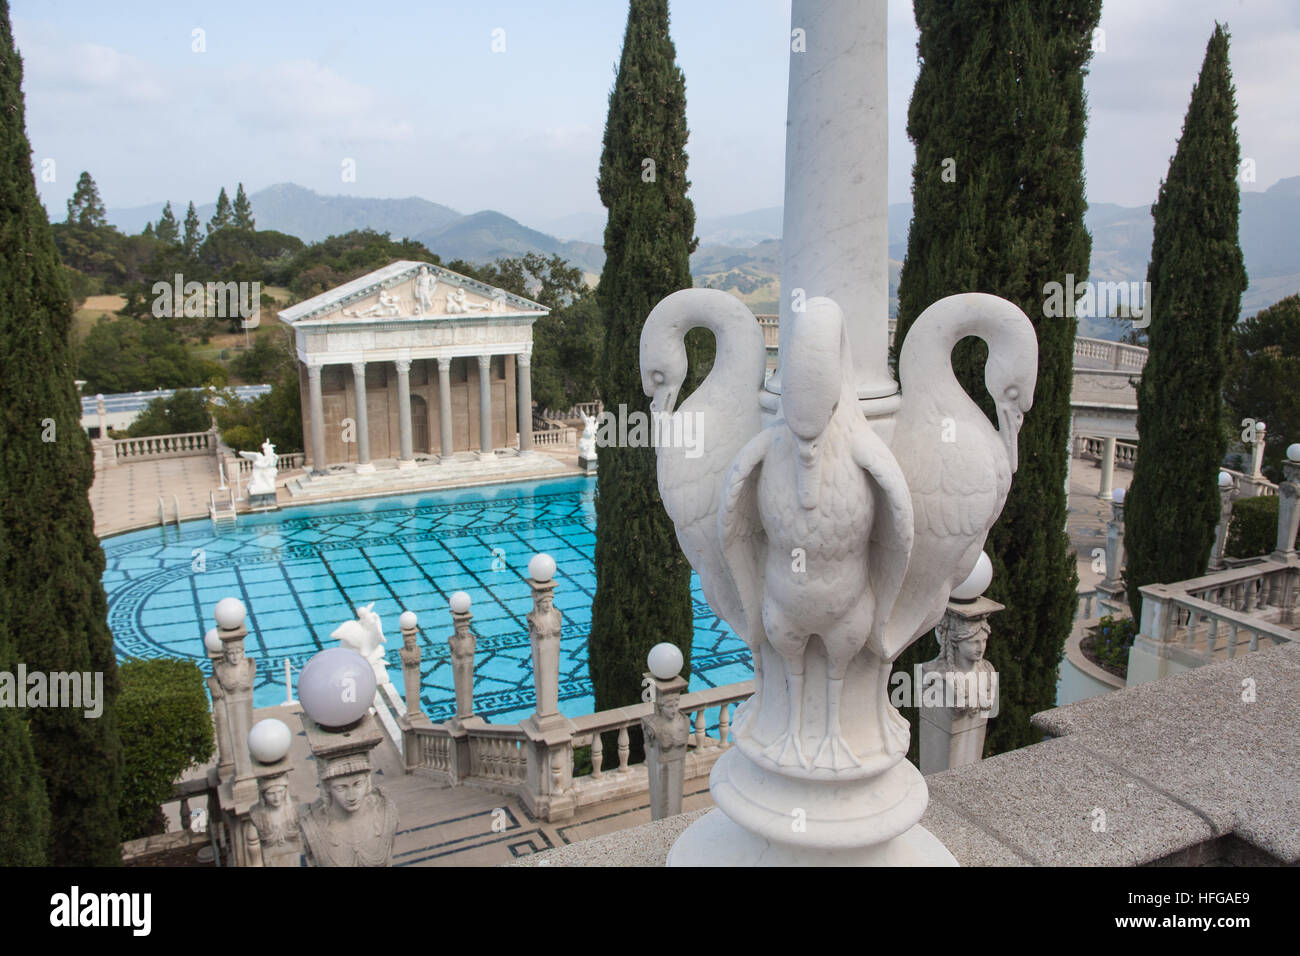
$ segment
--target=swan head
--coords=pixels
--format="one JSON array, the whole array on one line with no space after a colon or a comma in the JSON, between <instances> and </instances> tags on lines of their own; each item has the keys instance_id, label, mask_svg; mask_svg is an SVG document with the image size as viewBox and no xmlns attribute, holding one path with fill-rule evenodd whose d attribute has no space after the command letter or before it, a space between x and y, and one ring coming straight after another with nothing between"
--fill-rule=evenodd
<instances>
[{"instance_id":1,"label":"swan head","mask_svg":"<svg viewBox=\"0 0 1300 956\"><path fill-rule=\"evenodd\" d=\"M805 508L815 508L819 497L820 469L825 432L840 403L844 388L844 354L845 340L842 312L833 300L822 297L808 299L806 311L795 318L789 336L789 343L782 357L783 377L781 406L785 421L795 438L799 502Z\"/></svg>"},{"instance_id":2,"label":"swan head","mask_svg":"<svg viewBox=\"0 0 1300 956\"><path fill-rule=\"evenodd\" d=\"M651 399L650 408L653 414L672 414L688 373L688 360L683 338L675 336L661 336L649 339L643 334L641 352L641 371L643 390Z\"/></svg>"},{"instance_id":3,"label":"swan head","mask_svg":"<svg viewBox=\"0 0 1300 956\"><path fill-rule=\"evenodd\" d=\"M1037 373L1036 348L1030 355L1031 361L1025 361L1025 356L1019 350L991 348L985 371L985 384L994 401L999 423L999 436L1004 444L1011 471L1016 472L1018 465L1018 436L1025 414L1032 406Z\"/></svg>"}]
</instances>

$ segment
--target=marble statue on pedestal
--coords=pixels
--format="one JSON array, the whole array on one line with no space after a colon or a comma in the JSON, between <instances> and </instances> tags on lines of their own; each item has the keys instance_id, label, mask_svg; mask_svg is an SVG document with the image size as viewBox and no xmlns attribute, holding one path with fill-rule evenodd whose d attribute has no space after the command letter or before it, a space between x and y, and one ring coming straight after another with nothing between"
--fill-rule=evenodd
<instances>
[{"instance_id":1,"label":"marble statue on pedestal","mask_svg":"<svg viewBox=\"0 0 1300 956\"><path fill-rule=\"evenodd\" d=\"M240 451L239 456L253 463L253 472L246 490L249 495L276 495L276 479L278 468L278 457L275 452L273 444L266 440L261 447L261 452L252 452Z\"/></svg>"},{"instance_id":2,"label":"marble statue on pedestal","mask_svg":"<svg viewBox=\"0 0 1300 956\"><path fill-rule=\"evenodd\" d=\"M233 769L237 781L252 777L251 755L246 744L252 723L254 682L256 668L254 662L244 655L242 633L238 639L223 639L223 655L213 662L214 678L209 684L214 690L214 705L220 708L222 716L217 719L225 725L225 739L230 743L231 757L229 764Z\"/></svg>"},{"instance_id":3,"label":"marble statue on pedestal","mask_svg":"<svg viewBox=\"0 0 1300 956\"><path fill-rule=\"evenodd\" d=\"M310 806L299 810L299 825L309 865L321 867L386 867L391 865L392 848L398 823L397 807L372 782L370 762L365 755L350 755L329 761L320 773L322 797Z\"/></svg>"},{"instance_id":4,"label":"marble statue on pedestal","mask_svg":"<svg viewBox=\"0 0 1300 956\"><path fill-rule=\"evenodd\" d=\"M578 454L580 459L593 460L597 459L596 433L597 429L597 417L588 415L580 411L579 413L584 423L584 429L578 441Z\"/></svg>"},{"instance_id":5,"label":"marble statue on pedestal","mask_svg":"<svg viewBox=\"0 0 1300 956\"><path fill-rule=\"evenodd\" d=\"M563 616L553 603L554 581L541 582L529 581L533 592L534 608L527 616L532 653L535 684L535 712L539 718L558 714L558 691L560 644L562 632Z\"/></svg>"},{"instance_id":6,"label":"marble statue on pedestal","mask_svg":"<svg viewBox=\"0 0 1300 956\"><path fill-rule=\"evenodd\" d=\"M381 686L390 681L385 662L386 657L384 647L385 639L380 618L373 610L374 603L357 608L358 620L347 621L331 633L331 639L337 640L342 646L355 651L369 662L374 670L377 682Z\"/></svg>"},{"instance_id":7,"label":"marble statue on pedestal","mask_svg":"<svg viewBox=\"0 0 1300 956\"><path fill-rule=\"evenodd\" d=\"M922 665L922 675L934 674L943 694L943 704L955 718L980 714L986 717L996 716L997 683L998 675L992 663L984 659L991 626L986 617L964 619L951 615L945 615L934 630L940 647L939 656ZM923 706L926 698L922 691Z\"/></svg>"},{"instance_id":8,"label":"marble statue on pedestal","mask_svg":"<svg viewBox=\"0 0 1300 956\"><path fill-rule=\"evenodd\" d=\"M988 295L951 296L925 310L906 338L900 360L903 397L887 441L861 413L845 321L838 305L827 297L810 297L782 344L782 390L778 414L765 424L759 400L766 360L761 330L747 309L727 293L704 289L675 292L653 309L641 337L642 380L655 414L697 415L697 431L707 438L702 456L664 445L657 450L660 494L710 604L748 644L754 657L756 691L737 713L735 744L715 765L710 786L720 814L708 814L682 835L669 862L697 864L724 845L727 863L851 863L952 862L942 845L917 825L928 800L921 774L907 760L908 724L888 702L887 684L894 659L942 618L951 590L970 574L1009 491L1020 424L1033 399L1038 348L1032 324L1015 305ZM958 386L949 365L952 346L967 334L982 337L991 345L984 379L999 412L998 430ZM680 408L674 407L686 374L684 335L697 326L712 330L718 350L712 372ZM805 814L801 829L791 829L792 807Z\"/></svg>"},{"instance_id":9,"label":"marble statue on pedestal","mask_svg":"<svg viewBox=\"0 0 1300 956\"><path fill-rule=\"evenodd\" d=\"M661 692L654 695L654 712L641 720L649 779L651 816L655 821L681 812L686 752L690 736L690 721L680 710L680 692ZM685 687L685 681L677 681L681 686Z\"/></svg>"},{"instance_id":10,"label":"marble statue on pedestal","mask_svg":"<svg viewBox=\"0 0 1300 956\"><path fill-rule=\"evenodd\" d=\"M433 301L433 295L437 285L437 280L427 266L421 266L414 283L415 293L415 312L417 316L433 313L434 308Z\"/></svg>"}]
</instances>

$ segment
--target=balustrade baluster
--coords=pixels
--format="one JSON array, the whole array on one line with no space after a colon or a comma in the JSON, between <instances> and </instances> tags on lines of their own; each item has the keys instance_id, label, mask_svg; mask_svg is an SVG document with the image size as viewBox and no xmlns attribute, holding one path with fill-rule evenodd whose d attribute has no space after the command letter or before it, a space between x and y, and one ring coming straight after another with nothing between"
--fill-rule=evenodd
<instances>
[{"instance_id":1,"label":"balustrade baluster","mask_svg":"<svg viewBox=\"0 0 1300 956\"><path fill-rule=\"evenodd\" d=\"M1188 610L1187 615L1185 643L1187 647L1191 647L1194 643L1197 617L1196 611Z\"/></svg>"},{"instance_id":2,"label":"balustrade baluster","mask_svg":"<svg viewBox=\"0 0 1300 956\"><path fill-rule=\"evenodd\" d=\"M1212 654L1217 642L1219 619L1216 615L1207 615L1209 623L1207 634L1207 643L1209 652Z\"/></svg>"},{"instance_id":3,"label":"balustrade baluster","mask_svg":"<svg viewBox=\"0 0 1300 956\"><path fill-rule=\"evenodd\" d=\"M596 779L600 778L602 774L603 756L603 746L601 734L598 730L593 735L591 746L591 759L592 771L591 776Z\"/></svg>"},{"instance_id":4,"label":"balustrade baluster","mask_svg":"<svg viewBox=\"0 0 1300 956\"><path fill-rule=\"evenodd\" d=\"M1231 658L1235 652L1235 647L1238 637L1238 626L1236 622L1229 622L1228 655Z\"/></svg>"},{"instance_id":5,"label":"balustrade baluster","mask_svg":"<svg viewBox=\"0 0 1300 956\"><path fill-rule=\"evenodd\" d=\"M618 746L619 772L623 773L627 772L630 753L630 747L628 730L625 725L619 729L618 740Z\"/></svg>"},{"instance_id":6,"label":"balustrade baluster","mask_svg":"<svg viewBox=\"0 0 1300 956\"><path fill-rule=\"evenodd\" d=\"M706 745L707 740L705 710L702 708L694 714L695 736L695 745L698 750L703 749Z\"/></svg>"},{"instance_id":7,"label":"balustrade baluster","mask_svg":"<svg viewBox=\"0 0 1300 956\"><path fill-rule=\"evenodd\" d=\"M719 718L719 746L724 747L728 746L728 741L730 726L729 709L730 705L724 702L720 707Z\"/></svg>"},{"instance_id":8,"label":"balustrade baluster","mask_svg":"<svg viewBox=\"0 0 1300 956\"><path fill-rule=\"evenodd\" d=\"M1259 631L1251 631L1251 635L1249 645L1249 651L1254 652L1258 650L1259 642Z\"/></svg>"}]
</instances>

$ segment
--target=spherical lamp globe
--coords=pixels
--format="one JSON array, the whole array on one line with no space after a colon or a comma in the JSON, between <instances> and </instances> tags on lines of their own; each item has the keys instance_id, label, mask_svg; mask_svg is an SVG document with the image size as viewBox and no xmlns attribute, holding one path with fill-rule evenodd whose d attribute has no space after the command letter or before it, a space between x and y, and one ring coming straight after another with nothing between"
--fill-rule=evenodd
<instances>
[{"instance_id":1,"label":"spherical lamp globe","mask_svg":"<svg viewBox=\"0 0 1300 956\"><path fill-rule=\"evenodd\" d=\"M951 599L961 601L972 601L982 595L991 581L993 570L991 561L985 553L981 552L975 566L966 579L951 592Z\"/></svg>"},{"instance_id":2,"label":"spherical lamp globe","mask_svg":"<svg viewBox=\"0 0 1300 956\"><path fill-rule=\"evenodd\" d=\"M251 754L256 761L263 764L273 764L283 759L288 754L292 740L292 733L288 725L279 719L269 718L258 721L253 725L248 736L248 745Z\"/></svg>"},{"instance_id":3,"label":"spherical lamp globe","mask_svg":"<svg viewBox=\"0 0 1300 956\"><path fill-rule=\"evenodd\" d=\"M374 670L368 661L355 651L340 646L319 652L304 665L298 681L298 695L304 711L316 723L327 728L347 727L361 719L368 712L376 689Z\"/></svg>"},{"instance_id":4,"label":"spherical lamp globe","mask_svg":"<svg viewBox=\"0 0 1300 956\"><path fill-rule=\"evenodd\" d=\"M679 675L684 663L683 653L676 645L665 642L655 645L650 651L647 658L648 668L653 675L660 680L668 680Z\"/></svg>"}]
</instances>

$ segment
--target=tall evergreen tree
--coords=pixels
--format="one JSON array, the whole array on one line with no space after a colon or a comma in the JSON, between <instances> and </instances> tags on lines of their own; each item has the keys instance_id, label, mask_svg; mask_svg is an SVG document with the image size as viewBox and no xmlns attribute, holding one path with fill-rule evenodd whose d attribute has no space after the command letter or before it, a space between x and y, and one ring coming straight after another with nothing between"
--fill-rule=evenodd
<instances>
[{"instance_id":1,"label":"tall evergreen tree","mask_svg":"<svg viewBox=\"0 0 1300 956\"><path fill-rule=\"evenodd\" d=\"M1205 572L1221 507L1216 479L1229 439L1223 425L1222 391L1230 357L1233 332L1247 280L1238 239L1240 149L1235 129L1236 107L1228 56L1229 33L1216 23L1190 103L1177 149L1153 207L1154 229L1148 276L1152 300L1148 358L1138 389L1138 451L1126 505L1126 583L1131 609L1140 616L1140 586L1196 578Z\"/></svg>"},{"instance_id":2,"label":"tall evergreen tree","mask_svg":"<svg viewBox=\"0 0 1300 956\"><path fill-rule=\"evenodd\" d=\"M157 238L169 244L177 244L180 239L179 226L172 209L170 202L167 202L154 231Z\"/></svg>"},{"instance_id":3,"label":"tall evergreen tree","mask_svg":"<svg viewBox=\"0 0 1300 956\"><path fill-rule=\"evenodd\" d=\"M222 187L215 205L214 214L207 225L207 232L209 236L214 232L233 224L233 215L230 202L224 187Z\"/></svg>"},{"instance_id":4,"label":"tall evergreen tree","mask_svg":"<svg viewBox=\"0 0 1300 956\"><path fill-rule=\"evenodd\" d=\"M84 170L80 175L73 196L67 202L68 223L90 228L96 228L106 225L106 215L105 208L96 185L88 172Z\"/></svg>"},{"instance_id":5,"label":"tall evergreen tree","mask_svg":"<svg viewBox=\"0 0 1300 956\"><path fill-rule=\"evenodd\" d=\"M940 298L962 292L989 292L1015 302L1035 324L1040 362L1033 405L1019 434L1019 465L1005 506L985 545L995 570L987 595L1007 607L993 618L988 657L1000 674L1000 715L990 726L985 750L992 754L1037 741L1029 716L1054 705L1057 673L1076 604L1077 568L1065 530L1074 316L1044 317L1046 283L1087 280L1091 240L1082 223L1085 209L1082 150L1085 128L1084 79L1101 0L989 0L955 5L947 0L915 0L920 68L909 110L908 134L916 146L913 192L914 213L900 280L897 348L921 311ZM966 339L953 351L953 368L963 387L998 425L983 379L987 348L981 340ZM900 668L936 655L933 638L925 637L899 659ZM915 710L911 712L914 749L918 738Z\"/></svg>"},{"instance_id":6,"label":"tall evergreen tree","mask_svg":"<svg viewBox=\"0 0 1300 956\"><path fill-rule=\"evenodd\" d=\"M609 211L605 235L606 262L596 294L606 326L600 389L606 410L650 413L638 370L640 332L650 310L665 296L692 285L688 256L696 248L694 207L688 196L684 83L669 33L668 0L631 0L618 74L610 98L598 182L601 201ZM589 665L597 710L639 702L648 649L663 641L678 645L689 667L693 629L690 570L658 493L653 447L601 447L597 494L596 587L589 643ZM703 343L688 340L689 359L696 379L708 357ZM633 742L633 760L640 752L639 734Z\"/></svg>"},{"instance_id":7,"label":"tall evergreen tree","mask_svg":"<svg viewBox=\"0 0 1300 956\"><path fill-rule=\"evenodd\" d=\"M251 206L241 181L238 185L236 196L233 207L233 224L235 228L251 230L255 228L255 221L252 215Z\"/></svg>"},{"instance_id":8,"label":"tall evergreen tree","mask_svg":"<svg viewBox=\"0 0 1300 956\"><path fill-rule=\"evenodd\" d=\"M99 673L103 678L103 713L92 719L72 707L30 706L22 712L0 707L4 768L0 775L0 829L25 819L33 826L32 836L17 835L18 848L8 846L9 832L0 838L0 855L32 856L30 845L43 827L33 776L16 776L25 761L25 746L13 726L27 723L52 817L47 859L54 864L112 865L120 862L118 811L121 760L115 715L117 673L102 584L105 558L94 532L88 490L94 475L89 442L80 424L80 408L73 379L72 312L50 227L36 191L25 128L20 61L13 44L7 2L0 0L0 94L3 98L0 174L0 405L0 659L24 662L29 671Z\"/></svg>"},{"instance_id":9,"label":"tall evergreen tree","mask_svg":"<svg viewBox=\"0 0 1300 956\"><path fill-rule=\"evenodd\" d=\"M187 257L194 258L197 254L202 241L200 233L200 221L192 200L189 204L184 223L184 233L182 243L184 251Z\"/></svg>"}]
</instances>

